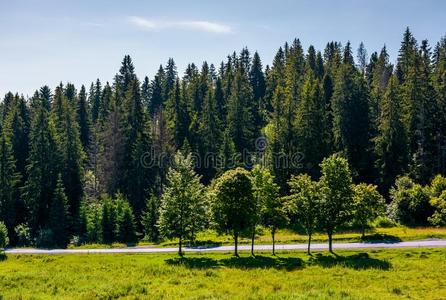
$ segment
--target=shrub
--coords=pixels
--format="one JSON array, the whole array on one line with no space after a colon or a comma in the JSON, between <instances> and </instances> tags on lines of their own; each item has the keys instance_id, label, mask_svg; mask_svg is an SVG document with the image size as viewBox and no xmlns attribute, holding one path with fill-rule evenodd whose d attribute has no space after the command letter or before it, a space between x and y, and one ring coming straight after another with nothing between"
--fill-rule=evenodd
<instances>
[{"instance_id":1,"label":"shrub","mask_svg":"<svg viewBox=\"0 0 446 300\"><path fill-rule=\"evenodd\" d=\"M379 216L372 222L372 226L376 228L389 228L396 227L399 225L388 217L386 216Z\"/></svg>"},{"instance_id":2,"label":"shrub","mask_svg":"<svg viewBox=\"0 0 446 300\"><path fill-rule=\"evenodd\" d=\"M4 249L9 243L8 232L6 227L4 223L2 222L0 222L0 249Z\"/></svg>"},{"instance_id":3,"label":"shrub","mask_svg":"<svg viewBox=\"0 0 446 300\"><path fill-rule=\"evenodd\" d=\"M28 246L32 244L30 229L27 225L28 224L20 224L15 227L14 231L16 235L17 239L17 246Z\"/></svg>"},{"instance_id":4,"label":"shrub","mask_svg":"<svg viewBox=\"0 0 446 300\"><path fill-rule=\"evenodd\" d=\"M428 223L428 219L433 213L433 208L430 202L430 188L421 186L420 184L415 184L408 176L398 177L394 187L391 189L390 194L392 201L389 207L389 217L395 221L397 221L405 225L424 225Z\"/></svg>"},{"instance_id":5,"label":"shrub","mask_svg":"<svg viewBox=\"0 0 446 300\"><path fill-rule=\"evenodd\" d=\"M430 204L434 207L434 212L432 216L428 218L429 221L432 225L437 226L442 226L446 225L446 191L443 191L439 197L435 197L430 200Z\"/></svg>"},{"instance_id":6,"label":"shrub","mask_svg":"<svg viewBox=\"0 0 446 300\"><path fill-rule=\"evenodd\" d=\"M50 248L54 246L54 235L53 230L45 228L47 229L43 229L39 230L36 240L36 246L39 248Z\"/></svg>"}]
</instances>

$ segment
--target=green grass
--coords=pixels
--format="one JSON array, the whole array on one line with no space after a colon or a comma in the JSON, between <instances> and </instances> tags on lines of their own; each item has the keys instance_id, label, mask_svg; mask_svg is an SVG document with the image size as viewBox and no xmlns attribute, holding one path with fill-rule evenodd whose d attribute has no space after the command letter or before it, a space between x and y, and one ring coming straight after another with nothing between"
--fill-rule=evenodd
<instances>
[{"instance_id":1,"label":"green grass","mask_svg":"<svg viewBox=\"0 0 446 300\"><path fill-rule=\"evenodd\" d=\"M401 298L424 299L443 299L446 295L446 278L443 273L446 268L446 249L411 249L375 250L366 252L348 251L339 251L335 257L324 252L317 252L311 257L301 252L281 252L276 258L267 253L260 253L254 259L244 252L240 258L232 257L230 253L187 254L183 260L174 254L93 254L71 255L10 255L0 263L0 295L6 299L111 299L115 298L138 299L309 299L397 299Z\"/></svg>"},{"instance_id":2,"label":"green grass","mask_svg":"<svg viewBox=\"0 0 446 300\"><path fill-rule=\"evenodd\" d=\"M409 228L401 226L402 227L384 228L378 228L367 230L366 241L397 241L420 240L430 238L435 238L446 239L446 228L426 227ZM232 237L228 235L217 235L212 229L198 234L196 243L200 245L232 245L233 241ZM276 244L304 243L308 242L305 234L296 232L291 230L279 230L276 234ZM334 242L362 242L360 231L347 231L335 234L333 238ZM256 239L256 243L261 244L268 244L272 243L272 238L267 230L262 230ZM321 231L313 235L312 240L315 243L323 243L327 242L327 235ZM153 245L162 247L171 246L175 246L178 244L177 240L164 241L159 244ZM240 238L240 244L248 244L251 242L250 238ZM154 244L141 242L140 245L152 245Z\"/></svg>"}]
</instances>

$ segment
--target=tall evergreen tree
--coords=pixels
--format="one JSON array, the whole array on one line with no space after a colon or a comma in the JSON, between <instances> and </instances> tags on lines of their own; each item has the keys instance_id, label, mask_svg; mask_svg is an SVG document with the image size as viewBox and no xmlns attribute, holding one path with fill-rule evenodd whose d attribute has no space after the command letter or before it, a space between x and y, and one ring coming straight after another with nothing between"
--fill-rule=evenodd
<instances>
[{"instance_id":1,"label":"tall evergreen tree","mask_svg":"<svg viewBox=\"0 0 446 300\"><path fill-rule=\"evenodd\" d=\"M382 107L378 127L378 134L375 140L375 150L377 158L376 164L379 174L381 190L386 193L393 184L397 176L404 173L406 169L408 160L407 141L406 131L403 123L402 106L401 99L398 90L398 84L396 76L392 76L380 106Z\"/></svg>"},{"instance_id":2,"label":"tall evergreen tree","mask_svg":"<svg viewBox=\"0 0 446 300\"><path fill-rule=\"evenodd\" d=\"M80 133L80 140L82 144L84 151L88 150L90 139L90 130L91 126L90 121L89 111L86 92L85 88L82 84L82 86L79 93L78 100L76 107L76 118L78 125Z\"/></svg>"}]
</instances>

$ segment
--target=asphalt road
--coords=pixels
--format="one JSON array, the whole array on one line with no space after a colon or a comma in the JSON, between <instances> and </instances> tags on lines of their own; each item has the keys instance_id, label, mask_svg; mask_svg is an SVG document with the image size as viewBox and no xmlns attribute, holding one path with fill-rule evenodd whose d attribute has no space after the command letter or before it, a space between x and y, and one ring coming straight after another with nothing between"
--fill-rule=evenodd
<instances>
[{"instance_id":1,"label":"asphalt road","mask_svg":"<svg viewBox=\"0 0 446 300\"><path fill-rule=\"evenodd\" d=\"M5 250L6 254L77 254L100 253L156 253L177 252L179 248L175 247L162 248L146 247L130 247L126 248L115 248L93 249L54 249L48 250L44 249L24 248L13 248ZM390 243L333 243L333 249L342 249L346 250L384 248L421 248L442 247L446 247L446 240L434 239L430 240L426 240L410 241ZM217 246L213 247L204 247L184 248L184 252L213 252L217 251L222 252L229 252L234 250L234 246ZM281 244L276 246L276 251L285 250L307 250L307 244ZM315 243L311 245L311 250L328 250L328 244ZM255 250L259 251L264 250L272 250L272 245L255 245ZM251 249L251 245L240 245L238 250L242 251Z\"/></svg>"}]
</instances>

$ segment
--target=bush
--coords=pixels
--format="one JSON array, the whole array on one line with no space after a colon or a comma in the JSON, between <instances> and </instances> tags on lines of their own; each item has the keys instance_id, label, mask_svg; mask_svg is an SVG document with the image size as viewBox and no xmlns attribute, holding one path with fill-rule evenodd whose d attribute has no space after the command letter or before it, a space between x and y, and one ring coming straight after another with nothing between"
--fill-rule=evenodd
<instances>
[{"instance_id":1,"label":"bush","mask_svg":"<svg viewBox=\"0 0 446 300\"><path fill-rule=\"evenodd\" d=\"M438 197L433 198L430 200L430 204L434 207L434 212L432 216L428 218L429 221L432 225L437 226L445 226L446 224L446 191L443 191L441 195Z\"/></svg>"},{"instance_id":2,"label":"bush","mask_svg":"<svg viewBox=\"0 0 446 300\"><path fill-rule=\"evenodd\" d=\"M43 229L39 230L36 240L36 246L39 248L52 248L54 245L54 234L52 230L50 229Z\"/></svg>"},{"instance_id":3,"label":"bush","mask_svg":"<svg viewBox=\"0 0 446 300\"><path fill-rule=\"evenodd\" d=\"M14 230L17 238L17 246L21 246L22 247L31 245L32 243L30 231L30 228L26 225L28 224L20 224L16 226Z\"/></svg>"},{"instance_id":4,"label":"bush","mask_svg":"<svg viewBox=\"0 0 446 300\"><path fill-rule=\"evenodd\" d=\"M372 226L376 228L389 228L396 227L399 225L388 217L386 216L379 216L372 222Z\"/></svg>"},{"instance_id":5,"label":"bush","mask_svg":"<svg viewBox=\"0 0 446 300\"><path fill-rule=\"evenodd\" d=\"M4 223L2 222L0 222L0 249L3 249L9 244L8 231Z\"/></svg>"},{"instance_id":6,"label":"bush","mask_svg":"<svg viewBox=\"0 0 446 300\"><path fill-rule=\"evenodd\" d=\"M395 221L397 221L405 225L424 225L428 223L428 219L434 212L432 205L430 203L430 187L424 187L418 184L415 184L408 176L398 177L394 187L391 189L390 194L392 201L389 207L389 217Z\"/></svg>"}]
</instances>

